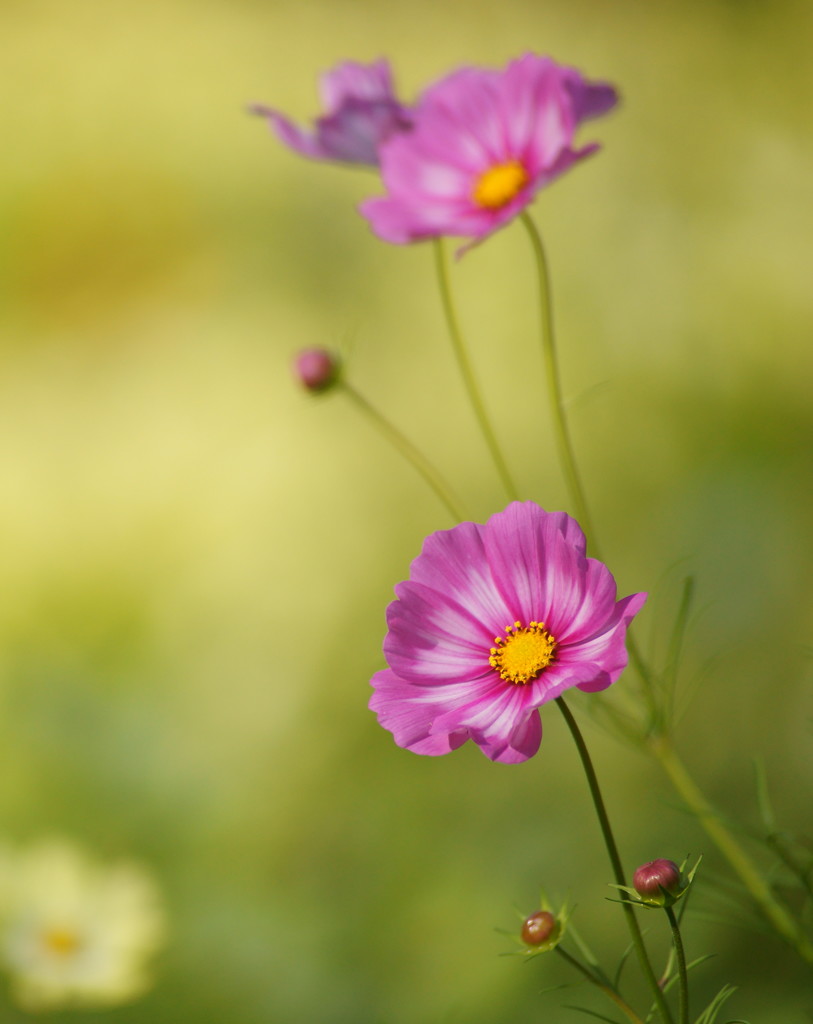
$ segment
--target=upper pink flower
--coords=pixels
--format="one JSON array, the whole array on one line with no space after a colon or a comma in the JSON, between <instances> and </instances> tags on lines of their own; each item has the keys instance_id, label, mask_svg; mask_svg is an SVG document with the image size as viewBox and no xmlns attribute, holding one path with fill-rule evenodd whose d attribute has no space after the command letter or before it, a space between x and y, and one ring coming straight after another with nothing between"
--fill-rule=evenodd
<instances>
[{"instance_id":1,"label":"upper pink flower","mask_svg":"<svg viewBox=\"0 0 813 1024\"><path fill-rule=\"evenodd\" d=\"M574 136L581 121L608 112L617 102L617 91L607 83L587 81L577 70L559 65L548 58L527 54L500 71L463 67L444 78L425 93L414 113L413 131L390 138L380 149L382 173L388 196L367 200L359 208L379 237L400 244L444 235L462 236L479 240L508 222L530 203L538 191L599 147L594 143L574 149Z\"/></svg>"},{"instance_id":2,"label":"upper pink flower","mask_svg":"<svg viewBox=\"0 0 813 1024\"><path fill-rule=\"evenodd\" d=\"M513 503L482 525L467 522L428 537L418 558L412 563L409 580L395 587L397 598L387 609L388 632L383 649L389 666L371 679L375 692L369 705L399 745L420 754L445 754L471 738L491 760L507 763L522 762L537 752L543 734L538 708L574 686L589 693L607 688L618 678L627 664L626 631L647 597L642 592L617 601L615 580L604 564L586 556L586 541L576 521L563 512L549 513L533 503Z\"/></svg>"},{"instance_id":3,"label":"upper pink flower","mask_svg":"<svg viewBox=\"0 0 813 1024\"><path fill-rule=\"evenodd\" d=\"M301 155L314 159L378 165L378 146L393 133L409 127L411 119L406 108L399 103L394 94L390 68L387 61L381 60L368 65L352 62L344 62L322 76L320 80L320 91L325 114L316 120L314 132L304 130L277 111L262 105L252 105L250 111L267 118L281 141Z\"/></svg>"}]
</instances>

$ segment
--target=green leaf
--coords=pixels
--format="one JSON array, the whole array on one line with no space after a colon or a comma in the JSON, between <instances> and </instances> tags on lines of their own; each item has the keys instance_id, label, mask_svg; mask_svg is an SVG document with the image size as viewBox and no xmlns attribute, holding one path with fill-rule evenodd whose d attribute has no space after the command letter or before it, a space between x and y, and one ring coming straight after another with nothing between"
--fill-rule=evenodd
<instances>
[{"instance_id":1,"label":"green leaf","mask_svg":"<svg viewBox=\"0 0 813 1024\"><path fill-rule=\"evenodd\" d=\"M669 718L673 718L674 694L676 689L678 672L687 625L694 594L695 577L689 576L684 580L681 598L669 643L666 667L663 673L664 686L670 706L663 710Z\"/></svg>"},{"instance_id":2,"label":"green leaf","mask_svg":"<svg viewBox=\"0 0 813 1024\"><path fill-rule=\"evenodd\" d=\"M696 1024L713 1024L724 1004L736 991L736 987L726 984L723 987L712 1000L703 1012L697 1019Z\"/></svg>"},{"instance_id":3,"label":"green leaf","mask_svg":"<svg viewBox=\"0 0 813 1024\"><path fill-rule=\"evenodd\" d=\"M615 988L609 977L601 967L597 958L577 929L571 924L568 932L577 946L583 958L591 968L594 975L610 987Z\"/></svg>"},{"instance_id":4,"label":"green leaf","mask_svg":"<svg viewBox=\"0 0 813 1024\"><path fill-rule=\"evenodd\" d=\"M554 992L574 987L568 983L559 983L559 984L547 987L538 992L539 997Z\"/></svg>"},{"instance_id":5,"label":"green leaf","mask_svg":"<svg viewBox=\"0 0 813 1024\"><path fill-rule=\"evenodd\" d=\"M761 757L757 757L753 760L754 765L756 788L757 803L764 829L768 836L773 835L777 830L775 817L770 799L764 762Z\"/></svg>"},{"instance_id":6,"label":"green leaf","mask_svg":"<svg viewBox=\"0 0 813 1024\"><path fill-rule=\"evenodd\" d=\"M622 971L633 949L633 945L629 944L622 954L613 979L613 988L617 991L619 987Z\"/></svg>"},{"instance_id":7,"label":"green leaf","mask_svg":"<svg viewBox=\"0 0 813 1024\"><path fill-rule=\"evenodd\" d=\"M686 967L687 973L697 966L707 961L715 958L718 955L713 953L702 955L689 962Z\"/></svg>"},{"instance_id":8,"label":"green leaf","mask_svg":"<svg viewBox=\"0 0 813 1024\"><path fill-rule=\"evenodd\" d=\"M563 1004L564 1008L577 1011L605 1022L605 1024L618 1024L617 1019L608 1017L596 1011L586 1008L574 1005Z\"/></svg>"}]
</instances>

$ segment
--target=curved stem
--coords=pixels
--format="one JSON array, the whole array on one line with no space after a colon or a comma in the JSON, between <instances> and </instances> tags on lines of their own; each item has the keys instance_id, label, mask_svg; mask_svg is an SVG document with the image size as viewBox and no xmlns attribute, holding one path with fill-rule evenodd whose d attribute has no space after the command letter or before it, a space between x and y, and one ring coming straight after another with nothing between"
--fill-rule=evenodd
<instances>
[{"instance_id":1,"label":"curved stem","mask_svg":"<svg viewBox=\"0 0 813 1024\"><path fill-rule=\"evenodd\" d=\"M671 928L678 969L679 983L679 1006L680 1024L689 1024L688 979L684 949L678 921L671 906L666 906L665 909Z\"/></svg>"},{"instance_id":2,"label":"curved stem","mask_svg":"<svg viewBox=\"0 0 813 1024\"><path fill-rule=\"evenodd\" d=\"M576 721L562 697L557 697L556 703L564 717L576 745L587 780L611 864L616 884L622 887L626 886L623 868L595 771L586 744ZM648 957L643 938L634 909L629 903L621 901L633 944L643 973L650 987L659 1013L665 1024L672 1024L671 1014Z\"/></svg>"},{"instance_id":3,"label":"curved stem","mask_svg":"<svg viewBox=\"0 0 813 1024\"><path fill-rule=\"evenodd\" d=\"M642 1019L626 1002L617 991L606 984L575 958L569 954L558 945L555 950L561 956L593 984L602 990L602 992L622 1010L632 1024L644 1024Z\"/></svg>"},{"instance_id":4,"label":"curved stem","mask_svg":"<svg viewBox=\"0 0 813 1024\"><path fill-rule=\"evenodd\" d=\"M795 920L776 899L753 861L722 822L718 815L696 785L666 736L651 736L647 747L660 763L676 790L743 883L752 897L775 929L796 951L808 963L813 964L813 945Z\"/></svg>"},{"instance_id":5,"label":"curved stem","mask_svg":"<svg viewBox=\"0 0 813 1024\"><path fill-rule=\"evenodd\" d=\"M529 236L537 267L540 313L540 338L555 436L561 464L578 520L588 538L595 557L599 557L585 493L578 470L564 407L555 341L549 268L541 236L534 222L526 211L519 216Z\"/></svg>"},{"instance_id":6,"label":"curved stem","mask_svg":"<svg viewBox=\"0 0 813 1024\"><path fill-rule=\"evenodd\" d=\"M562 391L555 340L552 297L549 268L542 237L535 223L527 212L522 212L520 218L529 236L537 267L540 314L540 336L549 398L560 463L578 519L587 537L594 557L600 558L596 534L594 530L571 439ZM628 634L628 648L631 660L635 666L643 683L643 693L649 707L651 722L656 723L659 717L653 690L652 677L632 635Z\"/></svg>"},{"instance_id":7,"label":"curved stem","mask_svg":"<svg viewBox=\"0 0 813 1024\"><path fill-rule=\"evenodd\" d=\"M630 659L641 679L643 696L648 706L650 721L650 734L646 741L647 748L660 762L676 790L699 819L704 829L734 870L773 927L796 951L803 960L813 965L813 945L798 923L774 897L755 864L721 821L696 785L671 745L655 690L655 679L630 631L627 641ZM524 211L520 217L532 244L538 271L542 347L546 370L549 394L561 464L574 507L591 544L593 554L599 558L595 536L570 437L562 395L555 345L549 269L540 233L528 214Z\"/></svg>"},{"instance_id":8,"label":"curved stem","mask_svg":"<svg viewBox=\"0 0 813 1024\"><path fill-rule=\"evenodd\" d=\"M496 468L509 499L513 501L518 499L518 493L489 420L475 376L470 362L454 304L450 284L447 260L442 239L436 239L434 243L435 263L442 303L451 341L465 387L474 413Z\"/></svg>"},{"instance_id":9,"label":"curved stem","mask_svg":"<svg viewBox=\"0 0 813 1024\"><path fill-rule=\"evenodd\" d=\"M335 386L343 391L423 478L446 508L455 522L461 522L468 518L458 500L438 471L404 435L346 380L340 379Z\"/></svg>"}]
</instances>

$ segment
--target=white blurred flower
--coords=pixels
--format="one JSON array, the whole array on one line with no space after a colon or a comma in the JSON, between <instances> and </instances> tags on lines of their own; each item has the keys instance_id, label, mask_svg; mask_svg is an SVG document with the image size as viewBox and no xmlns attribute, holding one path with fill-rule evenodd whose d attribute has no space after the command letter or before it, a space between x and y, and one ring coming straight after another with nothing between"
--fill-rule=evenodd
<instances>
[{"instance_id":1,"label":"white blurred flower","mask_svg":"<svg viewBox=\"0 0 813 1024\"><path fill-rule=\"evenodd\" d=\"M151 980L144 961L164 940L164 919L155 885L147 873L135 864L123 863L107 867L94 864L80 849L64 841L50 841L28 849L0 854L0 962L12 978L12 994L23 1009L34 1010L70 1005L105 1007L131 1000L148 988Z\"/></svg>"}]
</instances>

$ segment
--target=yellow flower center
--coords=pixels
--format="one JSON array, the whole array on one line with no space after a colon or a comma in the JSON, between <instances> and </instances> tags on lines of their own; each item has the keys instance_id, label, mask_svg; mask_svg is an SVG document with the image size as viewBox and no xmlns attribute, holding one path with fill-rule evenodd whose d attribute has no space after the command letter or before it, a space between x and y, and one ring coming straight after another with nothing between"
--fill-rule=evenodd
<instances>
[{"instance_id":1,"label":"yellow flower center","mask_svg":"<svg viewBox=\"0 0 813 1024\"><path fill-rule=\"evenodd\" d=\"M529 183L529 178L524 166L518 161L512 160L505 163L496 165L481 173L477 179L471 196L478 206L489 209L497 209L505 205L517 195Z\"/></svg>"},{"instance_id":2,"label":"yellow flower center","mask_svg":"<svg viewBox=\"0 0 813 1024\"><path fill-rule=\"evenodd\" d=\"M60 957L68 957L76 953L82 945L81 939L74 930L67 927L54 926L44 931L41 937L43 947L50 953Z\"/></svg>"},{"instance_id":3,"label":"yellow flower center","mask_svg":"<svg viewBox=\"0 0 813 1024\"><path fill-rule=\"evenodd\" d=\"M502 679L515 684L525 684L536 678L554 659L557 644L554 638L547 630L544 623L532 621L525 627L518 621L505 629L505 637L498 637L494 639L495 646L490 649L489 663L499 674Z\"/></svg>"}]
</instances>

